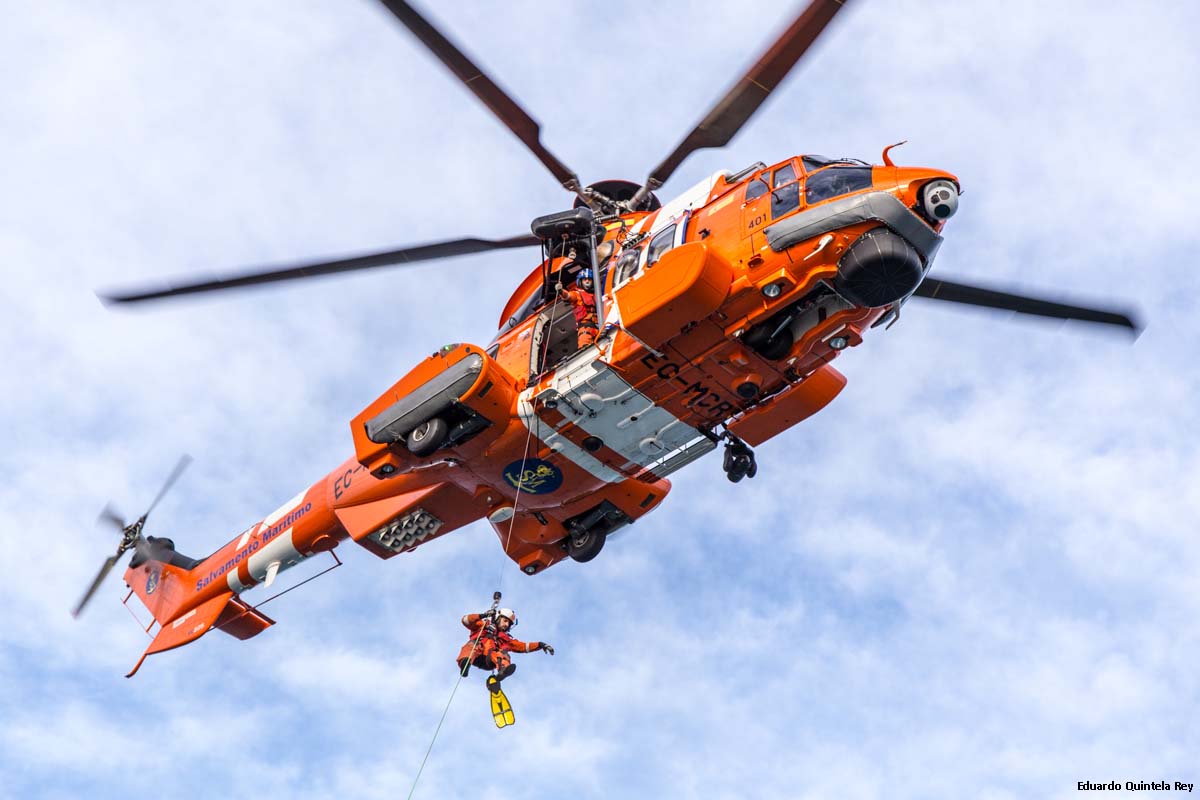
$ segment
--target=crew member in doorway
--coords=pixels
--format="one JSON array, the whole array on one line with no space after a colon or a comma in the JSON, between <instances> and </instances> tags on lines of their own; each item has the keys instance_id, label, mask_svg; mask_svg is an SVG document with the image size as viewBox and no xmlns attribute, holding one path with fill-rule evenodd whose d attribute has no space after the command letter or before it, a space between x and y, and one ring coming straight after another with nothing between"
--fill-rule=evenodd
<instances>
[{"instance_id":1,"label":"crew member in doorway","mask_svg":"<svg viewBox=\"0 0 1200 800\"><path fill-rule=\"evenodd\" d=\"M517 667L511 663L509 652L527 653L541 650L554 656L554 648L546 642L521 642L507 632L516 624L517 618L513 609L501 608L480 614L467 614L462 619L462 624L471 631L471 639L461 648L457 661L460 673L465 676L471 666L494 671L493 679L489 677L488 688L494 693L499 690L499 682L513 673Z\"/></svg>"},{"instance_id":2,"label":"crew member in doorway","mask_svg":"<svg viewBox=\"0 0 1200 800\"><path fill-rule=\"evenodd\" d=\"M576 322L577 342L577 349L581 349L593 343L598 336L598 324L594 288L593 272L590 268L584 267L576 275L574 289L560 290L560 297L572 306Z\"/></svg>"}]
</instances>

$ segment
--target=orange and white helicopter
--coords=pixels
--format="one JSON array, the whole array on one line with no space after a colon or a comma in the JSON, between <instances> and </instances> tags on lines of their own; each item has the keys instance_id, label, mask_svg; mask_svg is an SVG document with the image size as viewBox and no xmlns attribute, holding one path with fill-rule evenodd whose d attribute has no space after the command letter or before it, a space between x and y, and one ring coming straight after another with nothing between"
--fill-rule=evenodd
<instances>
[{"instance_id":1,"label":"orange and white helicopter","mask_svg":"<svg viewBox=\"0 0 1200 800\"><path fill-rule=\"evenodd\" d=\"M572 209L533 220L532 233L499 240L467 238L342 259L105 295L108 303L131 303L516 247L541 246L543 256L505 304L492 343L446 345L420 363L350 420L354 453L345 462L203 560L182 556L169 539L143 535L146 514L130 525L108 510L103 516L121 530L121 540L74 611L78 614L125 551L135 552L124 577L161 626L144 656L186 644L215 628L245 640L274 623L240 596L249 588L274 581L278 573L350 539L383 559L406 553L483 517L493 525L508 556L532 576L567 558L584 563L598 555L608 535L657 508L670 491L669 475L724 444L724 472L736 482L757 472L752 449L831 403L847 381L831 364L845 350L896 318L913 297L1138 329L1127 313L1075 306L928 277L945 226L958 207L960 186L954 175L940 170L897 166L884 149L881 165L808 155L716 173L664 204L653 193L693 151L727 144L843 7L845 0L814 0L642 184L613 180L587 185L542 145L537 121L404 0L381 2L471 90L577 198ZM585 269L594 274L595 341L578 348L577 316L561 290ZM154 503L179 474L182 461Z\"/></svg>"}]
</instances>

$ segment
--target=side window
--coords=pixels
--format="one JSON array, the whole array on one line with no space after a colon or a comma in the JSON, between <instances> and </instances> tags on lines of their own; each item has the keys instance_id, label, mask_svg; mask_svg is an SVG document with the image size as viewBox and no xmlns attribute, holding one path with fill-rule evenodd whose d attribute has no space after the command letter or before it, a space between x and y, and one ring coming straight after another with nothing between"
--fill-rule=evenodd
<instances>
[{"instance_id":1,"label":"side window","mask_svg":"<svg viewBox=\"0 0 1200 800\"><path fill-rule=\"evenodd\" d=\"M793 165L789 164L776 170L773 175L773 186L777 188L796 180L796 172Z\"/></svg>"},{"instance_id":2,"label":"side window","mask_svg":"<svg viewBox=\"0 0 1200 800\"><path fill-rule=\"evenodd\" d=\"M540 307L544 300L541 287L540 286L504 324L498 331L494 340L513 328L533 314L536 309Z\"/></svg>"},{"instance_id":3,"label":"side window","mask_svg":"<svg viewBox=\"0 0 1200 800\"><path fill-rule=\"evenodd\" d=\"M777 218L790 212L799 206L799 185L796 181L796 172L794 167L790 164L774 171L773 177L772 208L772 217Z\"/></svg>"},{"instance_id":4,"label":"side window","mask_svg":"<svg viewBox=\"0 0 1200 800\"><path fill-rule=\"evenodd\" d=\"M647 267L653 266L664 253L672 249L676 229L676 225L670 225L655 235L648 246L646 263Z\"/></svg>"},{"instance_id":5,"label":"side window","mask_svg":"<svg viewBox=\"0 0 1200 800\"><path fill-rule=\"evenodd\" d=\"M799 207L799 182L793 182L776 189L772 193L771 209L773 219L787 214Z\"/></svg>"},{"instance_id":6,"label":"side window","mask_svg":"<svg viewBox=\"0 0 1200 800\"><path fill-rule=\"evenodd\" d=\"M760 179L756 179L748 184L745 197L746 203L767 193L769 188L764 180Z\"/></svg>"},{"instance_id":7,"label":"side window","mask_svg":"<svg viewBox=\"0 0 1200 800\"><path fill-rule=\"evenodd\" d=\"M618 258L615 268L615 275L614 286L617 287L621 286L636 275L639 270L641 254L639 250L632 249L626 251Z\"/></svg>"}]
</instances>

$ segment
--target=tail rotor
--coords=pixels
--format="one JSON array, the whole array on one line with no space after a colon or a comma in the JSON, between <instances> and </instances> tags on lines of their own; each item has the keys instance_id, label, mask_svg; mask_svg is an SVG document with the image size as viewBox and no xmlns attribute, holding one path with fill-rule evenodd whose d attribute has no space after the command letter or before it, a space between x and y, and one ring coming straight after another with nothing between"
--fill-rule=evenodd
<instances>
[{"instance_id":1,"label":"tail rotor","mask_svg":"<svg viewBox=\"0 0 1200 800\"><path fill-rule=\"evenodd\" d=\"M123 517L110 505L106 505L98 517L97 523L116 527L121 536L115 553L106 559L96 576L71 614L78 617L108 574L126 552L133 549L145 559L157 555L152 536L150 540L142 536L142 530L149 515L191 462L191 457L185 454L181 457L158 493L143 514L132 523L126 524Z\"/></svg>"}]
</instances>

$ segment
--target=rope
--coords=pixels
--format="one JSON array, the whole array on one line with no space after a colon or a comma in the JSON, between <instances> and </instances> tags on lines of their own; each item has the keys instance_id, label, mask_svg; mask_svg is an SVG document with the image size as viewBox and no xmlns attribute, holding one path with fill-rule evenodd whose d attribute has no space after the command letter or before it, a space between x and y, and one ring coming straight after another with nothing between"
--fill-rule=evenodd
<instances>
[{"instance_id":1,"label":"rope","mask_svg":"<svg viewBox=\"0 0 1200 800\"><path fill-rule=\"evenodd\" d=\"M529 455L530 443L533 437L534 429L540 427L540 419L533 413L533 426L529 427L520 467L520 476L517 482L513 505L513 513L503 546L504 554L506 558L519 506L525 468ZM460 671L411 787L407 797L411 800L458 689L465 676L466 667ZM472 662L479 643L486 626L482 624L472 643L472 647L467 660L467 669ZM497 608L503 583L505 561L502 561L497 581L498 588L491 609ZM552 328L560 294L556 290L547 325ZM544 366L543 362L548 352L550 338L548 334L544 340L544 347L538 366Z\"/></svg>"},{"instance_id":2,"label":"rope","mask_svg":"<svg viewBox=\"0 0 1200 800\"><path fill-rule=\"evenodd\" d=\"M432 738L407 796L408 800L412 798L424 768L441 729L458 688L464 677L465 670L460 672L459 676L453 687L446 705L439 720ZM482 625L475 639L471 653L472 658L476 646L483 631Z\"/></svg>"},{"instance_id":3,"label":"rope","mask_svg":"<svg viewBox=\"0 0 1200 800\"><path fill-rule=\"evenodd\" d=\"M472 643L472 648L467 659L467 665L461 670L453 687L409 792L408 800L412 798L424 768L428 760L458 689L465 676L467 670L473 661L475 653L486 626L482 624ZM504 551L506 556L515 520L523 480L518 480L514 500L513 512L504 546ZM523 475L533 431L531 427L527 436L521 466L521 474ZM497 607L501 593L498 588L492 606L492 610ZM502 585L504 569L502 564L497 584Z\"/></svg>"}]
</instances>

